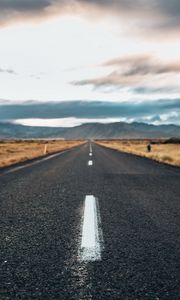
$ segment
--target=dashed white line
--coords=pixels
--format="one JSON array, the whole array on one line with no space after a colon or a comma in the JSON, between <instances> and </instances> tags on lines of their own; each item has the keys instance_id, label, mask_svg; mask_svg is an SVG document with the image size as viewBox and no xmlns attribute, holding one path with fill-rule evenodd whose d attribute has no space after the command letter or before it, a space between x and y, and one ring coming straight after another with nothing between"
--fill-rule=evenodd
<instances>
[{"instance_id":1,"label":"dashed white line","mask_svg":"<svg viewBox=\"0 0 180 300\"><path fill-rule=\"evenodd\" d=\"M92 153L89 153L89 156L92 156Z\"/></svg>"},{"instance_id":2,"label":"dashed white line","mask_svg":"<svg viewBox=\"0 0 180 300\"><path fill-rule=\"evenodd\" d=\"M84 212L84 216L82 229L82 233L79 257L81 261L87 261L85 262L101 260L101 253L103 246L103 237L101 228L100 215L98 205L98 200L92 195L87 195L85 198Z\"/></svg>"},{"instance_id":3,"label":"dashed white line","mask_svg":"<svg viewBox=\"0 0 180 300\"><path fill-rule=\"evenodd\" d=\"M91 160L88 161L88 166L92 166L93 165L93 161Z\"/></svg>"}]
</instances>

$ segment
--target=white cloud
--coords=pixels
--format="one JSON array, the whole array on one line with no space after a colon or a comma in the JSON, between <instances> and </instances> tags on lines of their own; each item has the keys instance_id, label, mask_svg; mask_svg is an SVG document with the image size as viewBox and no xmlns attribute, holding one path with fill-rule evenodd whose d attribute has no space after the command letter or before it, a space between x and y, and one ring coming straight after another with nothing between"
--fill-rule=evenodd
<instances>
[{"instance_id":1,"label":"white cloud","mask_svg":"<svg viewBox=\"0 0 180 300\"><path fill-rule=\"evenodd\" d=\"M55 1L45 0L30 1L12 0L8 1L0 0L1 18L3 10L10 13L3 16L10 22L9 17L21 17L19 23L13 22L13 26L1 27L0 32L2 69L9 72L0 72L1 87L0 98L18 102L30 99L44 101L77 100L104 100L121 102L126 101L132 102L162 99L172 99L180 97L179 84L180 76L179 71L163 73L152 71L147 74L140 72L142 68L142 57L155 57L155 61L152 69L157 70L156 62L161 58L167 67L174 61L180 60L180 44L179 37L174 30L172 43L164 28L160 28L164 21L169 22L172 16L177 16L179 6L176 0L170 2L161 0L157 6L157 1L124 0L102 1L79 1L76 10L72 12L71 1ZM135 75L130 77L124 74L122 79L123 69L122 65L128 56L135 56L139 55L141 59L135 68L130 70ZM151 29L159 23L159 32L163 33L159 37L149 34L148 25ZM102 66L103 62L112 60L118 57L120 61L119 66ZM95 80L107 82L111 80L111 85L105 85L98 89ZM137 28L141 22L147 35L140 34ZM58 16L51 7L55 4L59 4ZM70 82L84 82L84 85L71 85ZM69 5L68 15L64 7L64 2ZM43 13L45 17L43 22L39 22ZM14 69L18 76L12 76ZM89 79L91 81L92 85L86 85ZM25 19L32 20L28 24ZM117 10L118 18L114 14ZM52 14L53 18L47 18ZM147 15L153 17L147 19ZM37 18L35 22L34 15ZM126 22L123 21L126 16Z\"/></svg>"},{"instance_id":2,"label":"white cloud","mask_svg":"<svg viewBox=\"0 0 180 300\"><path fill-rule=\"evenodd\" d=\"M82 118L68 117L70 118L66 118L46 119L37 119L39 118L32 119L34 118L26 119L18 119L13 121L13 123L23 125L29 126L44 127L71 127L78 126L82 124L89 123L96 123L96 122L105 124L109 123L118 122L122 121L123 122L129 121L130 122L134 119L128 120L126 119L128 118L94 118L90 119L86 118Z\"/></svg>"}]
</instances>

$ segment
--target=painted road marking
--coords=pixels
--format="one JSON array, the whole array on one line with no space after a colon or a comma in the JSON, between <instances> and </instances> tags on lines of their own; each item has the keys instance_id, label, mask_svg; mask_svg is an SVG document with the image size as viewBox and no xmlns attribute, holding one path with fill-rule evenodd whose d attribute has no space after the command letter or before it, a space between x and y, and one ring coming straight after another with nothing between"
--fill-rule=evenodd
<instances>
[{"instance_id":1,"label":"painted road marking","mask_svg":"<svg viewBox=\"0 0 180 300\"><path fill-rule=\"evenodd\" d=\"M85 197L84 212L84 216L83 220L82 233L80 251L79 256L81 261L88 261L86 262L101 260L101 253L103 246L103 236L101 228L100 215L98 205L98 200L92 195L88 195Z\"/></svg>"},{"instance_id":2,"label":"painted road marking","mask_svg":"<svg viewBox=\"0 0 180 300\"><path fill-rule=\"evenodd\" d=\"M89 153L89 156L92 156L92 153Z\"/></svg>"},{"instance_id":3,"label":"painted road marking","mask_svg":"<svg viewBox=\"0 0 180 300\"><path fill-rule=\"evenodd\" d=\"M68 150L66 150L59 153L56 153L43 158L37 160L31 163L26 163L21 166L13 167L14 166L10 167L10 169L6 171L5 171L2 173L0 175L1 176L11 173L12 173L25 168L38 164L41 162L49 160L57 156L59 156L66 152L70 151Z\"/></svg>"},{"instance_id":4,"label":"painted road marking","mask_svg":"<svg viewBox=\"0 0 180 300\"><path fill-rule=\"evenodd\" d=\"M88 161L88 166L92 166L93 165L93 161L91 160Z\"/></svg>"},{"instance_id":5,"label":"painted road marking","mask_svg":"<svg viewBox=\"0 0 180 300\"><path fill-rule=\"evenodd\" d=\"M90 143L89 152L92 152L92 145Z\"/></svg>"}]
</instances>

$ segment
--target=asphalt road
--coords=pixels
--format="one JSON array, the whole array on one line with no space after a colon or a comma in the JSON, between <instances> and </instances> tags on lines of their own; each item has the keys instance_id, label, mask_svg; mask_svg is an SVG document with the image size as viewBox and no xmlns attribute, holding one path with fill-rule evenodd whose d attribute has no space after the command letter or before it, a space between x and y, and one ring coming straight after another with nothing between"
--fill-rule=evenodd
<instances>
[{"instance_id":1,"label":"asphalt road","mask_svg":"<svg viewBox=\"0 0 180 300\"><path fill-rule=\"evenodd\" d=\"M166 166L147 159L121 153L92 144L93 156L89 157L89 143L50 159L18 170L8 169L7 173L0 171L0 300L15 299L21 300L34 299L80 299L134 299L180 299L180 170L174 167ZM97 208L100 219L98 225L102 234L100 255L98 259L93 261L84 261L80 256L85 199L86 195L93 195L97 200ZM88 166L88 160L92 160L93 164Z\"/></svg>"}]
</instances>

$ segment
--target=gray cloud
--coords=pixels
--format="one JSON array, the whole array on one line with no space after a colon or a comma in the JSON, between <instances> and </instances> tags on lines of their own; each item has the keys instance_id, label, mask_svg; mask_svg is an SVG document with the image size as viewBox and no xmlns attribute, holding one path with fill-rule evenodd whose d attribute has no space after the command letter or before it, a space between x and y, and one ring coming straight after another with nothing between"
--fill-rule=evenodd
<instances>
[{"instance_id":1,"label":"gray cloud","mask_svg":"<svg viewBox=\"0 0 180 300\"><path fill-rule=\"evenodd\" d=\"M117 102L95 101L66 101L57 103L49 102L46 103L30 102L19 104L13 104L0 101L0 122L10 120L22 119L31 118L41 118L45 119L58 118L65 118L69 117L84 118L94 119L103 118L125 118L128 120L132 119L137 121L152 122L164 122L175 123L180 124L180 99L171 100L165 99L167 100L146 101L142 102Z\"/></svg>"},{"instance_id":2,"label":"gray cloud","mask_svg":"<svg viewBox=\"0 0 180 300\"><path fill-rule=\"evenodd\" d=\"M82 9L87 15L89 12L89 8L92 8L94 12L98 13L101 15L104 13L109 14L113 13L132 18L141 23L143 23L145 28L167 28L178 27L180 24L180 0L110 0L112 1L106 0L25 0L0 0L0 24L11 22L15 19L20 18L26 18L27 16L39 18L43 16L47 16L51 14L64 13L68 10L74 13L82 12Z\"/></svg>"},{"instance_id":3,"label":"gray cloud","mask_svg":"<svg viewBox=\"0 0 180 300\"><path fill-rule=\"evenodd\" d=\"M131 8L138 9L144 7L147 5L148 1L147 2L146 0L144 4L141 0L110 0L112 1L106 0L25 0L0 0L0 9L5 11L9 10L10 11L16 10L14 11L33 11L50 7L54 5L58 5L61 6L68 5L72 6L77 3L78 5L78 3L83 6L84 5L93 5L101 8L120 9L133 9Z\"/></svg>"},{"instance_id":4,"label":"gray cloud","mask_svg":"<svg viewBox=\"0 0 180 300\"><path fill-rule=\"evenodd\" d=\"M110 0L112 1L106 0L79 0L79 2L99 6L102 10L102 8L107 9L111 9L117 12L117 13L121 13L124 11L128 11L129 14L137 13L136 14L141 16L142 12L147 14L146 15L152 16L152 14L156 15L157 13L163 16L173 17L180 16L180 1L178 0L125 0Z\"/></svg>"},{"instance_id":5,"label":"gray cloud","mask_svg":"<svg viewBox=\"0 0 180 300\"><path fill-rule=\"evenodd\" d=\"M99 6L99 7L103 8L118 9L116 8L126 10L133 9L137 9L137 7L141 4L141 7L145 5L145 4L142 3L142 1L138 0L110 0L112 1L106 0L77 0L81 3Z\"/></svg>"},{"instance_id":6,"label":"gray cloud","mask_svg":"<svg viewBox=\"0 0 180 300\"><path fill-rule=\"evenodd\" d=\"M154 1L159 8L160 12L161 10L168 15L175 16L179 16L180 14L180 1L178 0L170 0L172 1L166 0L158 0Z\"/></svg>"},{"instance_id":7,"label":"gray cloud","mask_svg":"<svg viewBox=\"0 0 180 300\"><path fill-rule=\"evenodd\" d=\"M0 68L0 73L7 73L13 75L17 75L17 74L14 70L10 69L6 69Z\"/></svg>"},{"instance_id":8,"label":"gray cloud","mask_svg":"<svg viewBox=\"0 0 180 300\"><path fill-rule=\"evenodd\" d=\"M122 73L127 76L135 75L140 74L140 75L151 74L175 73L180 73L180 61L170 62L162 62L148 55L140 55L138 56L129 56L115 59L104 63L103 66L108 67L117 67L122 69L125 68L126 70L124 73L122 70Z\"/></svg>"},{"instance_id":9,"label":"gray cloud","mask_svg":"<svg viewBox=\"0 0 180 300\"><path fill-rule=\"evenodd\" d=\"M175 76L180 74L180 62L163 62L156 59L152 57L145 55L140 56L130 56L122 58L118 58L104 63L102 66L107 68L111 67L115 71L111 71L108 75L97 78L93 78L74 81L71 83L77 86L91 85L95 88L98 88L111 86L121 88L125 87L138 88L143 84L147 83L148 85L155 80L154 76L164 77L159 79L158 77L159 83L155 82L156 85L149 88L145 86L140 87L145 89L143 90L160 91L167 90L167 86L163 87L163 83L166 77L174 75ZM179 89L179 87L170 87L169 85L168 89Z\"/></svg>"},{"instance_id":10,"label":"gray cloud","mask_svg":"<svg viewBox=\"0 0 180 300\"><path fill-rule=\"evenodd\" d=\"M98 88L111 86L122 87L131 85L136 83L134 79L131 77L127 78L124 76L123 78L119 72L115 71L113 72L112 72L106 76L104 76L97 78L86 79L86 80L73 81L72 84L76 86L80 86L91 85L95 87L93 88Z\"/></svg>"},{"instance_id":11,"label":"gray cloud","mask_svg":"<svg viewBox=\"0 0 180 300\"><path fill-rule=\"evenodd\" d=\"M60 12L64 7L65 4L69 4L67 0L0 0L0 24L3 25L14 22L20 19L21 20L25 20L33 18L40 19L43 17L47 17L52 14L60 13Z\"/></svg>"},{"instance_id":12,"label":"gray cloud","mask_svg":"<svg viewBox=\"0 0 180 300\"><path fill-rule=\"evenodd\" d=\"M51 0L0 0L0 10L3 11L21 11L19 12L26 11L31 11L36 10L43 9L51 5L52 5L53 1Z\"/></svg>"}]
</instances>

